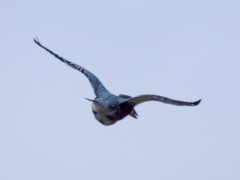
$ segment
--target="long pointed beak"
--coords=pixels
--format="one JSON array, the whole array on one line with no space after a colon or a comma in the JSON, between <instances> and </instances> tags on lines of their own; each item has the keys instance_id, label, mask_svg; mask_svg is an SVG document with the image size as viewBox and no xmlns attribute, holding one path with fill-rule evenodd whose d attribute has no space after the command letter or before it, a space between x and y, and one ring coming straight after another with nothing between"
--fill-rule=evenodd
<instances>
[{"instance_id":1,"label":"long pointed beak","mask_svg":"<svg viewBox=\"0 0 240 180\"><path fill-rule=\"evenodd\" d=\"M83 98L89 101L93 102L94 100L87 98Z\"/></svg>"}]
</instances>

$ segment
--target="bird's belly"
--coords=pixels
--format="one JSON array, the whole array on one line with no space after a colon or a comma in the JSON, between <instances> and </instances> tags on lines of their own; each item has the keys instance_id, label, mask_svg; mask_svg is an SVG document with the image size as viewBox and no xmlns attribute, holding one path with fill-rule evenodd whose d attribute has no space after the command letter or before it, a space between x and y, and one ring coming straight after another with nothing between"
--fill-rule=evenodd
<instances>
[{"instance_id":1,"label":"bird's belly","mask_svg":"<svg viewBox=\"0 0 240 180\"><path fill-rule=\"evenodd\" d=\"M92 106L92 110L95 117L101 124L106 125L112 125L116 123L117 121L115 117L115 115L114 111L111 111L105 108L103 108L100 106L93 103Z\"/></svg>"},{"instance_id":2,"label":"bird's belly","mask_svg":"<svg viewBox=\"0 0 240 180\"><path fill-rule=\"evenodd\" d=\"M94 112L93 112L95 117L101 124L106 125L106 126L115 124L117 121L118 120L112 120L111 117L109 117L105 115Z\"/></svg>"}]
</instances>

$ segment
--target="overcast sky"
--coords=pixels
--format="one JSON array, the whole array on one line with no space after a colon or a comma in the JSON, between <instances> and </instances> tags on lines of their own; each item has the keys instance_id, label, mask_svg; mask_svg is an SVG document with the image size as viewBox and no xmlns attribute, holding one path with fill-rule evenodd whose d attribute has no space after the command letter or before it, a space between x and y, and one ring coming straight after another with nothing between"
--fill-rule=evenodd
<instances>
[{"instance_id":1,"label":"overcast sky","mask_svg":"<svg viewBox=\"0 0 240 180\"><path fill-rule=\"evenodd\" d=\"M240 25L240 1L236 0L167 1L163 0L89 0L67 1L47 0L37 1L24 0L20 1L2 1L0 8L0 49L1 53L0 68L0 180L7 180L81 180L229 180L240 179ZM36 45L32 40L36 35L42 44L64 57L86 68L98 76L108 90L115 94L127 94L133 96L150 93L160 95L179 100L192 101L202 98L202 103L195 107L178 107L155 102L144 103L136 107L139 116L138 120L128 117L112 126L104 126L94 119L90 103L83 98L95 98L91 87L85 76L65 65Z\"/></svg>"}]
</instances>

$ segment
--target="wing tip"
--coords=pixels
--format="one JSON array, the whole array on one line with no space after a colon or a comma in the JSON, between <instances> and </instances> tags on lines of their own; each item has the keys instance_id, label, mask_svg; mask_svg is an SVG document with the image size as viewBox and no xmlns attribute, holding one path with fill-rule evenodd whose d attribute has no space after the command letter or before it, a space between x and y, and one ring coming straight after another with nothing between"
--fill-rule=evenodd
<instances>
[{"instance_id":1,"label":"wing tip","mask_svg":"<svg viewBox=\"0 0 240 180\"><path fill-rule=\"evenodd\" d=\"M200 100L194 102L193 105L193 106L197 106L199 104L201 104L199 103L203 100L202 99L198 99Z\"/></svg>"},{"instance_id":2,"label":"wing tip","mask_svg":"<svg viewBox=\"0 0 240 180\"><path fill-rule=\"evenodd\" d=\"M39 41L37 36L33 38L33 40L36 44L41 45L40 41Z\"/></svg>"}]
</instances>

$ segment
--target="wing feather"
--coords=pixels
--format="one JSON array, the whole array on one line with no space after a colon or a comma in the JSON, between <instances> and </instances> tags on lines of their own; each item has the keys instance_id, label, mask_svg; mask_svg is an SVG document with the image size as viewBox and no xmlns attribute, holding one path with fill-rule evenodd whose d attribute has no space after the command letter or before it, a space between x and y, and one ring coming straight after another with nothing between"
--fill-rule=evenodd
<instances>
[{"instance_id":1,"label":"wing feather","mask_svg":"<svg viewBox=\"0 0 240 180\"><path fill-rule=\"evenodd\" d=\"M64 63L73 68L79 71L87 77L90 82L96 96L98 97L110 92L104 87L104 86L98 78L92 73L86 69L79 65L73 63L69 61L58 55L52 51L41 44L38 39L34 39L34 42L42 48L44 49L51 54Z\"/></svg>"},{"instance_id":2,"label":"wing feather","mask_svg":"<svg viewBox=\"0 0 240 180\"><path fill-rule=\"evenodd\" d=\"M201 101L201 99L197 101L192 102L188 102L176 100L171 99L166 97L155 95L139 95L141 96L137 96L129 99L123 102L124 103L128 103L134 106L135 106L141 103L149 101L156 101L168 104L180 106L194 106L198 105Z\"/></svg>"}]
</instances>

